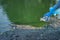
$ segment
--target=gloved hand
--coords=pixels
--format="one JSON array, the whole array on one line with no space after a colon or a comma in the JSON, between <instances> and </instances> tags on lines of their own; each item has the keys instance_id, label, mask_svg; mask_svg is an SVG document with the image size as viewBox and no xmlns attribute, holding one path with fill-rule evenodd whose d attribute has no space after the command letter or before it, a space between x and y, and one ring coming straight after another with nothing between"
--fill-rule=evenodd
<instances>
[{"instance_id":1,"label":"gloved hand","mask_svg":"<svg viewBox=\"0 0 60 40\"><path fill-rule=\"evenodd\" d=\"M51 12L53 8L54 7L50 7L49 10Z\"/></svg>"},{"instance_id":2,"label":"gloved hand","mask_svg":"<svg viewBox=\"0 0 60 40\"><path fill-rule=\"evenodd\" d=\"M50 19L50 17L46 16L42 18L40 18L40 21L48 22Z\"/></svg>"},{"instance_id":3,"label":"gloved hand","mask_svg":"<svg viewBox=\"0 0 60 40\"><path fill-rule=\"evenodd\" d=\"M50 13L54 13L55 9L52 7L50 7L49 10Z\"/></svg>"},{"instance_id":4,"label":"gloved hand","mask_svg":"<svg viewBox=\"0 0 60 40\"><path fill-rule=\"evenodd\" d=\"M48 12L46 13L45 13L43 17L47 17L45 16L49 17L53 14L49 12Z\"/></svg>"},{"instance_id":5,"label":"gloved hand","mask_svg":"<svg viewBox=\"0 0 60 40\"><path fill-rule=\"evenodd\" d=\"M50 12L46 12L48 13L44 14L43 18L40 18L40 21L43 21L48 22L50 19L51 13Z\"/></svg>"}]
</instances>

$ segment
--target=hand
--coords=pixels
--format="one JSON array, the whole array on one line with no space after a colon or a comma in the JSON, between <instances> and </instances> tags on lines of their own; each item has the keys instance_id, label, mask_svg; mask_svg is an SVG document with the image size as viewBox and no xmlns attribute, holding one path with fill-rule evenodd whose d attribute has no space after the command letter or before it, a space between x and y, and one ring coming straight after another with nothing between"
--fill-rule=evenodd
<instances>
[{"instance_id":1,"label":"hand","mask_svg":"<svg viewBox=\"0 0 60 40\"><path fill-rule=\"evenodd\" d=\"M50 12L53 11L53 7L50 7L49 10Z\"/></svg>"},{"instance_id":2,"label":"hand","mask_svg":"<svg viewBox=\"0 0 60 40\"><path fill-rule=\"evenodd\" d=\"M51 18L46 16L42 18L40 18L40 21L48 22L50 19Z\"/></svg>"}]
</instances>

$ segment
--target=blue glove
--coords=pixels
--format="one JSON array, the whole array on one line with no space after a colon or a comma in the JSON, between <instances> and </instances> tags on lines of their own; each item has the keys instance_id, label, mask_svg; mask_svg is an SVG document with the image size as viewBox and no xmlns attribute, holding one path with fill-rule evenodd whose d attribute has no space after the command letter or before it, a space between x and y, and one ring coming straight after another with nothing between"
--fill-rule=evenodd
<instances>
[{"instance_id":1,"label":"blue glove","mask_svg":"<svg viewBox=\"0 0 60 40\"><path fill-rule=\"evenodd\" d=\"M49 10L50 13L54 13L55 9L52 7L50 7Z\"/></svg>"},{"instance_id":2,"label":"blue glove","mask_svg":"<svg viewBox=\"0 0 60 40\"><path fill-rule=\"evenodd\" d=\"M48 13L44 14L43 18L40 19L43 21L48 22L50 19L51 13L50 12L46 12Z\"/></svg>"},{"instance_id":3,"label":"blue glove","mask_svg":"<svg viewBox=\"0 0 60 40\"><path fill-rule=\"evenodd\" d=\"M53 14L49 12L48 12L44 14L44 18L45 16L49 17Z\"/></svg>"},{"instance_id":4,"label":"blue glove","mask_svg":"<svg viewBox=\"0 0 60 40\"><path fill-rule=\"evenodd\" d=\"M41 17L40 21L48 22L50 19L51 18L46 16L42 18Z\"/></svg>"},{"instance_id":5,"label":"blue glove","mask_svg":"<svg viewBox=\"0 0 60 40\"><path fill-rule=\"evenodd\" d=\"M56 14L54 13L56 9L60 7L60 0L59 1L59 2L52 7L51 6L49 10L51 10L45 14L44 15L42 19L46 20L49 19L50 16Z\"/></svg>"}]
</instances>

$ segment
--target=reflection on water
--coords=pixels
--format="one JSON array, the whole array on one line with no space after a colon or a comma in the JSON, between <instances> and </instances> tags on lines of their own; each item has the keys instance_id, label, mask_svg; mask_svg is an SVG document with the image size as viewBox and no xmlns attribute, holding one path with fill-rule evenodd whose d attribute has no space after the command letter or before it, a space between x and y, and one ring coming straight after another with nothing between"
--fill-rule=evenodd
<instances>
[{"instance_id":1,"label":"reflection on water","mask_svg":"<svg viewBox=\"0 0 60 40\"><path fill-rule=\"evenodd\" d=\"M4 12L3 6L0 5L0 32L4 32L10 30L11 27L8 25L12 23L9 21L5 11Z\"/></svg>"}]
</instances>

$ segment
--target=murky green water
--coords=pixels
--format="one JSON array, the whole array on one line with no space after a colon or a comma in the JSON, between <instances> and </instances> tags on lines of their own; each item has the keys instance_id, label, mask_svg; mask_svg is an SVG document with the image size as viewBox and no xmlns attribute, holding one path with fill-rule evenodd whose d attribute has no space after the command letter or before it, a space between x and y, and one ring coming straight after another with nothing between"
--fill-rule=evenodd
<instances>
[{"instance_id":1,"label":"murky green water","mask_svg":"<svg viewBox=\"0 0 60 40\"><path fill-rule=\"evenodd\" d=\"M41 18L43 14L47 12L50 6L50 1L48 0L2 0L1 3L4 7L10 20L15 23L18 24L25 24L38 25L36 26L40 25L39 26L43 24L43 23L40 22L40 16Z\"/></svg>"}]
</instances>

